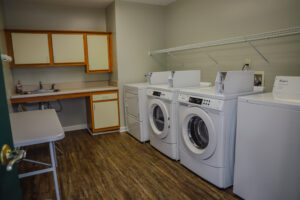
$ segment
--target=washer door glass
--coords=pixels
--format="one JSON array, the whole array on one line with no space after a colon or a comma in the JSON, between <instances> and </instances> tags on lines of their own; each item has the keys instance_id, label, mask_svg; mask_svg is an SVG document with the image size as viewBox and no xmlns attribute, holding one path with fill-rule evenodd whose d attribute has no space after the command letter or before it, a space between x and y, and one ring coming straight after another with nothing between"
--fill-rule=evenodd
<instances>
[{"instance_id":1,"label":"washer door glass","mask_svg":"<svg viewBox=\"0 0 300 200\"><path fill-rule=\"evenodd\" d=\"M153 110L153 120L156 127L159 131L163 131L164 127L164 123L165 121L163 113L161 108L157 105L156 105Z\"/></svg>"},{"instance_id":2,"label":"washer door glass","mask_svg":"<svg viewBox=\"0 0 300 200\"><path fill-rule=\"evenodd\" d=\"M151 99L148 106L148 110L150 126L154 134L161 139L165 138L168 134L169 126L169 117L168 110L166 106L161 100L157 99Z\"/></svg>"},{"instance_id":3,"label":"washer door glass","mask_svg":"<svg viewBox=\"0 0 300 200\"><path fill-rule=\"evenodd\" d=\"M216 148L217 143L217 139L215 129L215 124L212 120L211 116L204 110L200 108L196 107L192 107L184 110L181 117L182 121L182 130L181 136L183 143L187 150L198 156L198 158L202 159L206 159L213 155Z\"/></svg>"},{"instance_id":4,"label":"washer door glass","mask_svg":"<svg viewBox=\"0 0 300 200\"><path fill-rule=\"evenodd\" d=\"M189 120L188 125L188 136L192 144L198 149L204 149L208 146L209 142L209 135L207 127L204 121L198 116L194 116Z\"/></svg>"}]
</instances>

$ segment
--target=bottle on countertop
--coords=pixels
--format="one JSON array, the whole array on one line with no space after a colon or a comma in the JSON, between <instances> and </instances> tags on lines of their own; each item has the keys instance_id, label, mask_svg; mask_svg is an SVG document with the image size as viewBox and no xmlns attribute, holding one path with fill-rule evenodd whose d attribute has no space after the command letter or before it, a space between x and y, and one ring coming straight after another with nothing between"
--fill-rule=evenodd
<instances>
[{"instance_id":1,"label":"bottle on countertop","mask_svg":"<svg viewBox=\"0 0 300 200\"><path fill-rule=\"evenodd\" d=\"M20 80L18 80L16 87L16 93L19 94L23 93L23 87Z\"/></svg>"}]
</instances>

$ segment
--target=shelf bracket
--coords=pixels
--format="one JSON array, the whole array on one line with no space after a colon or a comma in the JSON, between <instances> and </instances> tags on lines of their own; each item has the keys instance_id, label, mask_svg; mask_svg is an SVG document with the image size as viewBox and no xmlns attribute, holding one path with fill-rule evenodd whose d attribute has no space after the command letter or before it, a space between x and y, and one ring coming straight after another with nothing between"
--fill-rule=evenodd
<instances>
[{"instance_id":1,"label":"shelf bracket","mask_svg":"<svg viewBox=\"0 0 300 200\"><path fill-rule=\"evenodd\" d=\"M250 46L257 52L257 55L258 53L261 57L262 58L266 61L265 62L269 64L270 63L266 57L250 42L252 41L247 41Z\"/></svg>"},{"instance_id":2,"label":"shelf bracket","mask_svg":"<svg viewBox=\"0 0 300 200\"><path fill-rule=\"evenodd\" d=\"M210 54L206 53L205 54L216 64L218 64L217 60L213 58Z\"/></svg>"}]
</instances>

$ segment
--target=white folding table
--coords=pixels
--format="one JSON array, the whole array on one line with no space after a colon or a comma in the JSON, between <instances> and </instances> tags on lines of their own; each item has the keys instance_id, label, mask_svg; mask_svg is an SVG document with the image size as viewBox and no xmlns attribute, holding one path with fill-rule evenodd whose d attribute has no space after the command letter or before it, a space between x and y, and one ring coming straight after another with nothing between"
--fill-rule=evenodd
<instances>
[{"instance_id":1,"label":"white folding table","mask_svg":"<svg viewBox=\"0 0 300 200\"><path fill-rule=\"evenodd\" d=\"M19 178L23 178L35 175L49 172L53 172L54 183L55 187L56 195L57 200L61 199L60 198L57 177L56 170L57 162L56 157L55 146L54 142L63 139L65 135L63 129L56 113L54 109L50 109L46 110L41 110L22 112L14 113L10 114L11 126L13 139L15 147L21 147L38 144L45 143L49 143L50 154L51 160L51 164L46 163L27 159L23 159L26 161L44 165L49 166L49 168L21 174L19 174Z\"/></svg>"}]
</instances>

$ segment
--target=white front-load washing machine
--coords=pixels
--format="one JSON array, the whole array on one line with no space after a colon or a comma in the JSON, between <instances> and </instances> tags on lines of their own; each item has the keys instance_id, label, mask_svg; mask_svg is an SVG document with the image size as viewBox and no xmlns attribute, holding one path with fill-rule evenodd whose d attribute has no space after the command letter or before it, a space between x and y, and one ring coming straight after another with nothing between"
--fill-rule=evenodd
<instances>
[{"instance_id":1,"label":"white front-load washing machine","mask_svg":"<svg viewBox=\"0 0 300 200\"><path fill-rule=\"evenodd\" d=\"M148 115L149 123L148 127L150 139L150 144L162 153L171 158L175 160L179 160L178 123L178 103L177 101L178 93L181 88L174 88L167 85L149 85L147 90L148 102ZM212 85L208 82L198 82L196 88L204 88ZM193 81L191 81L192 86Z\"/></svg>"},{"instance_id":2,"label":"white front-load washing machine","mask_svg":"<svg viewBox=\"0 0 300 200\"><path fill-rule=\"evenodd\" d=\"M178 96L179 108L178 106L179 116L179 145L180 163L198 175L220 188L227 188L233 184L234 148L235 144L236 116L237 110L237 96L246 95L255 93L259 93L262 91L256 91L237 94L232 94L228 95L222 94L217 94L214 87L209 88L187 89L181 89Z\"/></svg>"},{"instance_id":3,"label":"white front-load washing machine","mask_svg":"<svg viewBox=\"0 0 300 200\"><path fill-rule=\"evenodd\" d=\"M150 144L162 153L174 160L179 160L178 145L178 138L177 120L178 120L177 116L173 113L177 113L178 105L176 101L177 97L177 89L169 88L168 85L161 85L159 86L149 86L147 90L148 102L148 110L149 128Z\"/></svg>"}]
</instances>

